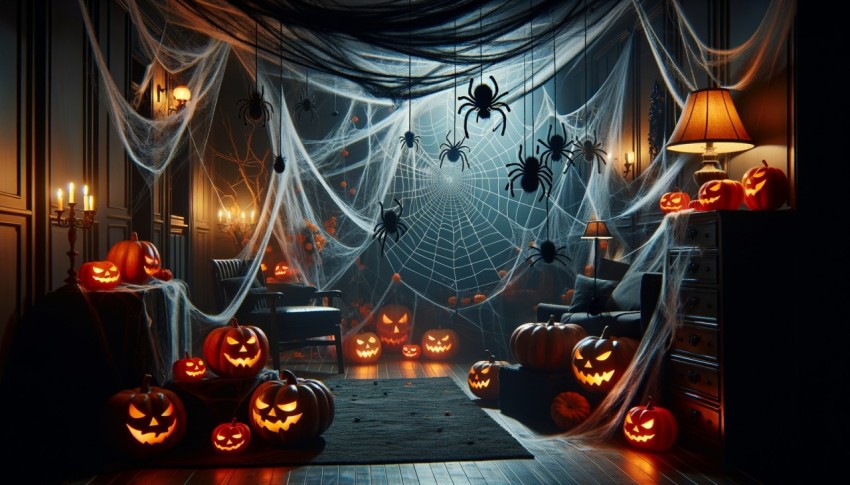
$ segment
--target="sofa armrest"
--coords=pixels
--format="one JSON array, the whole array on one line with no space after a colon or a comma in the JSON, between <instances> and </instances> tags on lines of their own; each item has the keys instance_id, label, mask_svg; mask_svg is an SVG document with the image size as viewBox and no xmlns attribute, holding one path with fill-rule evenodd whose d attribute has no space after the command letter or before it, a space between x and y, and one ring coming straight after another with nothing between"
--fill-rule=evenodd
<instances>
[{"instance_id":1,"label":"sofa armrest","mask_svg":"<svg viewBox=\"0 0 850 485\"><path fill-rule=\"evenodd\" d=\"M327 298L327 306L334 306L334 298L342 298L342 291L334 289L335 290L324 290L316 291L313 296L316 299L320 301L324 298Z\"/></svg>"},{"instance_id":2,"label":"sofa armrest","mask_svg":"<svg viewBox=\"0 0 850 485\"><path fill-rule=\"evenodd\" d=\"M536 314L537 322L548 322L550 316L554 314L556 322L560 322L561 318L564 313L569 313L571 306L569 305L546 303L540 303L537 305Z\"/></svg>"}]
</instances>

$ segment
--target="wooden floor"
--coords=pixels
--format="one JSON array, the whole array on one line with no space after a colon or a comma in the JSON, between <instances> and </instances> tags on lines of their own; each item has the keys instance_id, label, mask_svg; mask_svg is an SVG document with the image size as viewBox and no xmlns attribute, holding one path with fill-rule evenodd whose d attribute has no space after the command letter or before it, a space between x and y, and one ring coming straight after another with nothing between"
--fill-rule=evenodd
<instances>
[{"instance_id":1,"label":"wooden floor","mask_svg":"<svg viewBox=\"0 0 850 485\"><path fill-rule=\"evenodd\" d=\"M728 469L705 456L677 447L666 453L639 452L618 443L595 446L573 443L541 435L517 420L503 414L497 409L482 408L496 421L508 430L534 455L535 459L464 462L249 468L195 469L145 469L100 475L67 483L80 484L119 484L134 483L157 484L449 484L622 484L630 483L651 484L747 484L759 482L735 470ZM365 366L347 366L345 379L436 377L451 376L471 398L475 398L466 385L466 376L472 362L445 363L394 359L384 357L378 364ZM333 359L316 359L312 361L295 357L284 362L284 367L292 370L301 377L319 378L335 374Z\"/></svg>"}]
</instances>

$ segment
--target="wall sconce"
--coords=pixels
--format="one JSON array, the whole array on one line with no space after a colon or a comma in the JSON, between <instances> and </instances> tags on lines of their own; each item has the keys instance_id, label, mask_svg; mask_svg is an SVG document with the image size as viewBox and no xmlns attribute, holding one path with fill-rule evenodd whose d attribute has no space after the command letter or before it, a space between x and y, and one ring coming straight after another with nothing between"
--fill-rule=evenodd
<instances>
[{"instance_id":1,"label":"wall sconce","mask_svg":"<svg viewBox=\"0 0 850 485\"><path fill-rule=\"evenodd\" d=\"M623 176L626 177L631 173L635 173L633 171L635 157L635 153L631 151L625 153L625 160L623 168Z\"/></svg>"},{"instance_id":2,"label":"wall sconce","mask_svg":"<svg viewBox=\"0 0 850 485\"><path fill-rule=\"evenodd\" d=\"M218 224L221 231L233 237L237 245L241 248L253 232L256 225L256 214L253 209L248 215L245 211L241 211L235 203L228 209L223 207L218 212Z\"/></svg>"},{"instance_id":3,"label":"wall sconce","mask_svg":"<svg viewBox=\"0 0 850 485\"><path fill-rule=\"evenodd\" d=\"M180 85L175 87L173 91L173 97L177 103L176 106L173 110L178 112L186 106L187 102L191 100L191 92L186 85Z\"/></svg>"},{"instance_id":4,"label":"wall sconce","mask_svg":"<svg viewBox=\"0 0 850 485\"><path fill-rule=\"evenodd\" d=\"M167 89L160 84L156 84L156 102L158 103L162 102L161 96L162 94L167 92Z\"/></svg>"}]
</instances>

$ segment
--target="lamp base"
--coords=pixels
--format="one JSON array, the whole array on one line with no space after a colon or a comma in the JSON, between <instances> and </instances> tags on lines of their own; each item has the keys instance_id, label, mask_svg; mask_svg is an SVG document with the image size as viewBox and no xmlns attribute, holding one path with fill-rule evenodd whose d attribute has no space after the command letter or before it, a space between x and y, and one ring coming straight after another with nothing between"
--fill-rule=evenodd
<instances>
[{"instance_id":1,"label":"lamp base","mask_svg":"<svg viewBox=\"0 0 850 485\"><path fill-rule=\"evenodd\" d=\"M700 187L707 182L713 180L719 180L728 178L727 171L723 170L718 160L710 159L702 160L702 167L693 174L694 179L699 187Z\"/></svg>"}]
</instances>

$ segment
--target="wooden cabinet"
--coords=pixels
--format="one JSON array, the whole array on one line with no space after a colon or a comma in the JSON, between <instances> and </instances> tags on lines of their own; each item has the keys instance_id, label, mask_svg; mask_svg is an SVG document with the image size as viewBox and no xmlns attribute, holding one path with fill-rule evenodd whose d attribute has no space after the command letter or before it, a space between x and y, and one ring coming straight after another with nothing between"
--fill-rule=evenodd
<instances>
[{"instance_id":1,"label":"wooden cabinet","mask_svg":"<svg viewBox=\"0 0 850 485\"><path fill-rule=\"evenodd\" d=\"M799 388L798 362L803 358L795 349L802 336L790 326L796 322L796 301L805 291L799 285L794 241L797 235L796 213L792 211L740 211L695 212L688 216L686 229L668 250L665 268L668 289L678 296L678 315L666 367L668 405L680 424L680 445L712 451L723 456L726 461L760 478L782 478L773 475L787 469L787 459L795 460L792 454L800 432L793 415Z\"/></svg>"}]
</instances>

